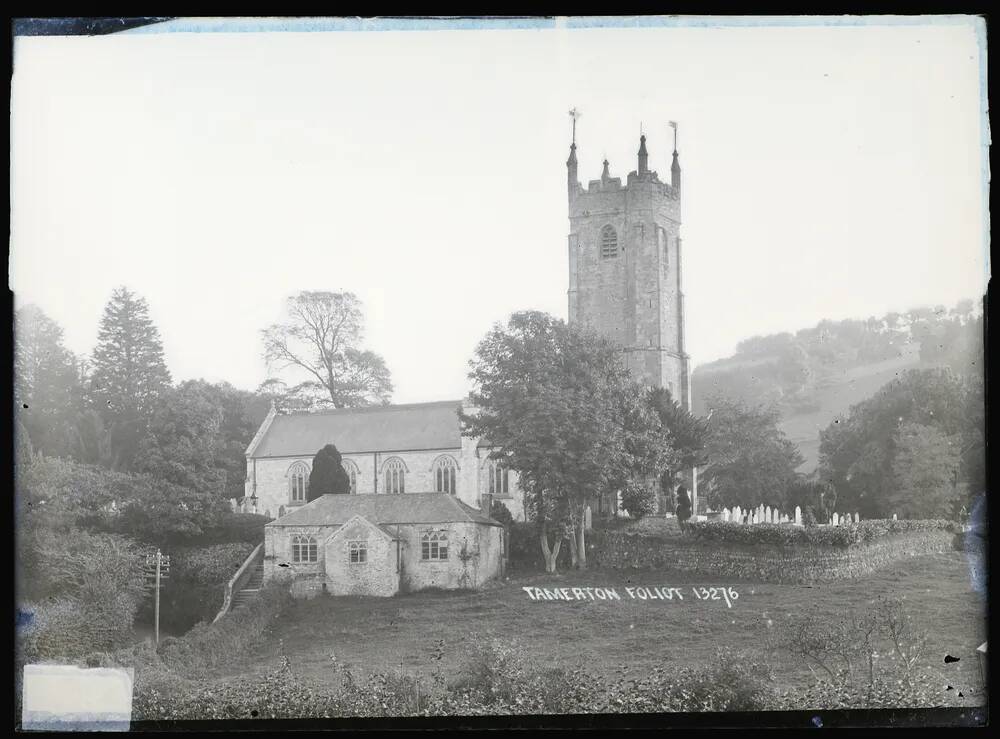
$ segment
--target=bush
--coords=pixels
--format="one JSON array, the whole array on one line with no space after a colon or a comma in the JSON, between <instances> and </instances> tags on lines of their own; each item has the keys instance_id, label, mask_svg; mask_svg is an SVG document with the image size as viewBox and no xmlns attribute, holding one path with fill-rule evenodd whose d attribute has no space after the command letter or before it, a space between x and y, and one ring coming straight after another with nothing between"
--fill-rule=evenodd
<instances>
[{"instance_id":1,"label":"bush","mask_svg":"<svg viewBox=\"0 0 1000 739\"><path fill-rule=\"evenodd\" d=\"M489 514L491 518L500 523L509 531L511 526L514 522L513 516L507 506L503 503L497 500L492 500Z\"/></svg>"},{"instance_id":2,"label":"bush","mask_svg":"<svg viewBox=\"0 0 1000 739\"><path fill-rule=\"evenodd\" d=\"M262 588L257 598L244 607L233 610L218 622L199 624L182 637L162 644L159 653L165 665L188 676L195 676L226 662L232 654L244 652L263 642L265 634L271 625L291 602L288 584L272 582Z\"/></svg>"},{"instance_id":3,"label":"bush","mask_svg":"<svg viewBox=\"0 0 1000 739\"><path fill-rule=\"evenodd\" d=\"M632 518L637 519L656 513L657 503L656 491L649 486L629 481L622 492L622 506Z\"/></svg>"},{"instance_id":4,"label":"bush","mask_svg":"<svg viewBox=\"0 0 1000 739\"><path fill-rule=\"evenodd\" d=\"M801 545L812 546L827 546L843 548L874 541L888 536L916 532L941 531L954 532L957 526L952 522L944 520L870 520L844 526L802 527L785 524L767 524L745 525L731 522L715 521L693 522L689 524L689 529L697 539L745 545L766 545L784 547Z\"/></svg>"}]
</instances>

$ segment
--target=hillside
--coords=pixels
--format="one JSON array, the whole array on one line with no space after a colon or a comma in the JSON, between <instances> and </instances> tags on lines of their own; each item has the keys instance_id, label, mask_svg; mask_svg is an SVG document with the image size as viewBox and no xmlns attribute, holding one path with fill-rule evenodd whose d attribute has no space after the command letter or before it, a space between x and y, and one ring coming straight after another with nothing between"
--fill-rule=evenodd
<instances>
[{"instance_id":1,"label":"hillside","mask_svg":"<svg viewBox=\"0 0 1000 739\"><path fill-rule=\"evenodd\" d=\"M960 372L982 364L982 317L969 300L949 310L922 308L865 320L825 321L797 332L755 337L739 343L735 355L696 367L692 376L693 409L696 415L706 415L714 397L724 397L754 405L776 406L781 413L781 429L797 445L806 462L798 470L808 473L816 468L819 460L819 433L849 409L907 370L949 365Z\"/></svg>"}]
</instances>

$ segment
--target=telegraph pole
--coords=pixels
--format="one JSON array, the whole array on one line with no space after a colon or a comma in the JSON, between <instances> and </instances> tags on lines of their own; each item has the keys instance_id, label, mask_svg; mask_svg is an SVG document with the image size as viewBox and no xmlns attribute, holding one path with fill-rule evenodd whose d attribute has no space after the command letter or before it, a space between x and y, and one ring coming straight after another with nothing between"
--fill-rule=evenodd
<instances>
[{"instance_id":1,"label":"telegraph pole","mask_svg":"<svg viewBox=\"0 0 1000 739\"><path fill-rule=\"evenodd\" d=\"M159 637L160 593L162 580L166 579L169 575L170 560L169 555L163 555L158 548L155 555L147 554L145 573L147 581L147 589L152 588L154 596L154 642L158 646Z\"/></svg>"}]
</instances>

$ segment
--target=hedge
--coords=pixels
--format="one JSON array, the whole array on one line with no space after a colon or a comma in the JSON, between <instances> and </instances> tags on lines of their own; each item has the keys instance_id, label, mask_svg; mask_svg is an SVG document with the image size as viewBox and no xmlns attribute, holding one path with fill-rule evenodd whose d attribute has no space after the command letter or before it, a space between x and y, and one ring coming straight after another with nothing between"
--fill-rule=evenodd
<instances>
[{"instance_id":1,"label":"hedge","mask_svg":"<svg viewBox=\"0 0 1000 739\"><path fill-rule=\"evenodd\" d=\"M626 532L592 532L588 546L588 559L594 566L615 569L663 569L728 579L789 583L824 581L864 576L906 557L945 551L952 547L952 534L942 528L898 534L851 546L766 546L757 541L752 545L728 542L721 546L718 541L691 539L667 540Z\"/></svg>"},{"instance_id":2,"label":"hedge","mask_svg":"<svg viewBox=\"0 0 1000 739\"><path fill-rule=\"evenodd\" d=\"M732 522L714 521L693 522L689 524L692 535L698 540L746 545L759 545L785 547L803 546L824 546L844 548L875 541L893 535L918 532L945 531L953 534L959 530L958 524L945 520L882 520L864 520L856 524L840 526L807 527L784 524L757 524L749 525Z\"/></svg>"}]
</instances>

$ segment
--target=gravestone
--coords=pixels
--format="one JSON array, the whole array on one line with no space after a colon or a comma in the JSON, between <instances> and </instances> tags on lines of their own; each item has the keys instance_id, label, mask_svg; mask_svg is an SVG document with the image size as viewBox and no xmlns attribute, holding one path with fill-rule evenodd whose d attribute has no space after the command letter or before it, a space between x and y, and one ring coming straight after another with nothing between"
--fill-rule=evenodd
<instances>
[{"instance_id":1,"label":"gravestone","mask_svg":"<svg viewBox=\"0 0 1000 739\"><path fill-rule=\"evenodd\" d=\"M802 519L801 508L797 505L794 510L794 521L795 525L802 525Z\"/></svg>"},{"instance_id":2,"label":"gravestone","mask_svg":"<svg viewBox=\"0 0 1000 739\"><path fill-rule=\"evenodd\" d=\"M589 505L585 507L584 518L585 530L592 530L592 513L591 508Z\"/></svg>"},{"instance_id":3,"label":"gravestone","mask_svg":"<svg viewBox=\"0 0 1000 739\"><path fill-rule=\"evenodd\" d=\"M770 506L766 506L764 514L764 523L771 523L772 511Z\"/></svg>"},{"instance_id":4,"label":"gravestone","mask_svg":"<svg viewBox=\"0 0 1000 739\"><path fill-rule=\"evenodd\" d=\"M832 520L831 522L833 526L838 526L840 525L839 516L835 511L832 515Z\"/></svg>"},{"instance_id":5,"label":"gravestone","mask_svg":"<svg viewBox=\"0 0 1000 739\"><path fill-rule=\"evenodd\" d=\"M854 523L857 524L860 522L860 517L858 512L854 512Z\"/></svg>"},{"instance_id":6,"label":"gravestone","mask_svg":"<svg viewBox=\"0 0 1000 739\"><path fill-rule=\"evenodd\" d=\"M892 517L892 520L895 521L897 520L897 514L894 513Z\"/></svg>"}]
</instances>

